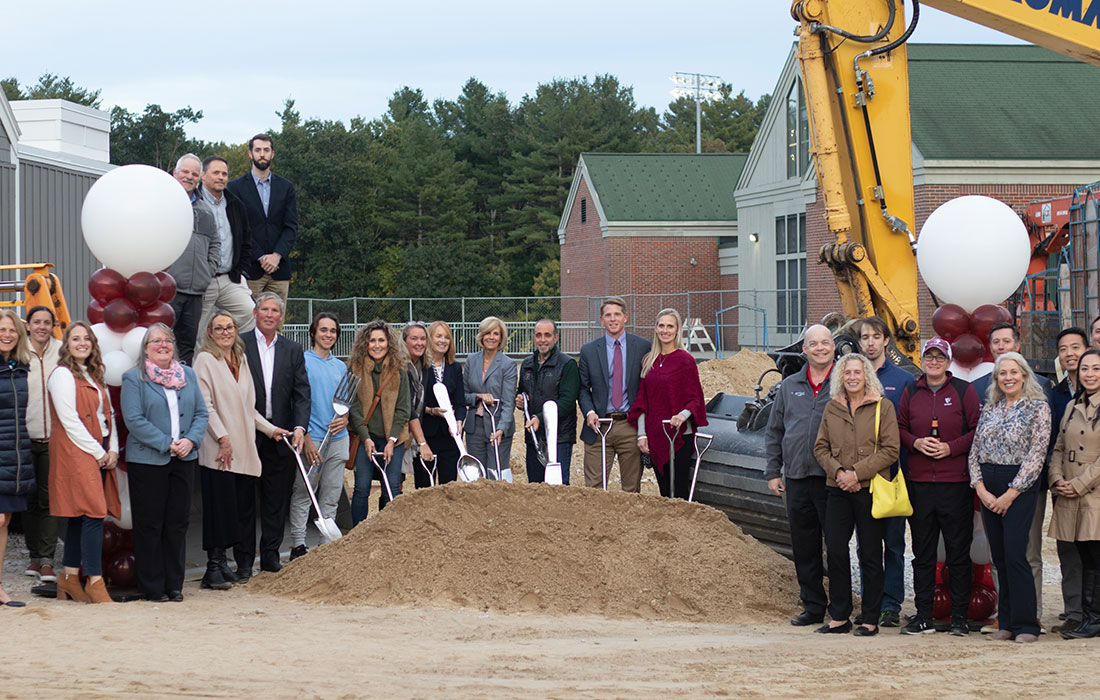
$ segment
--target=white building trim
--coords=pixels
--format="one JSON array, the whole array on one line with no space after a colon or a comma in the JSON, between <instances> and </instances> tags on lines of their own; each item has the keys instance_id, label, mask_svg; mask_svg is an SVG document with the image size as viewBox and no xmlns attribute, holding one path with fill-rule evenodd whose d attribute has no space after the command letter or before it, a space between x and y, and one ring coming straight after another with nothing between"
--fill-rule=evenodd
<instances>
[{"instance_id":1,"label":"white building trim","mask_svg":"<svg viewBox=\"0 0 1100 700\"><path fill-rule=\"evenodd\" d=\"M578 164L557 231L558 235L559 245L565 245L565 232L582 178L585 182L594 207L600 221L601 235L605 238L608 234L608 222L597 192L587 168L582 154L578 159Z\"/></svg>"}]
</instances>

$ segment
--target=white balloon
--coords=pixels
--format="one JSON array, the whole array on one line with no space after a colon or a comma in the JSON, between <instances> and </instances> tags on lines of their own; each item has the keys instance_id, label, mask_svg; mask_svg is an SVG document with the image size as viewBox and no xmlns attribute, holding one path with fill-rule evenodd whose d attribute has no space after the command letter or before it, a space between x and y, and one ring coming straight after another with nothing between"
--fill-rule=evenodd
<instances>
[{"instance_id":1,"label":"white balloon","mask_svg":"<svg viewBox=\"0 0 1100 700\"><path fill-rule=\"evenodd\" d=\"M128 355L135 364L139 359L142 347L142 342L148 329L140 326L132 329L123 336L120 349Z\"/></svg>"},{"instance_id":2,"label":"white balloon","mask_svg":"<svg viewBox=\"0 0 1100 700\"><path fill-rule=\"evenodd\" d=\"M107 327L105 323L98 323L91 326L93 332L99 345L101 355L106 355L113 352L122 350L122 346L124 335L116 332Z\"/></svg>"},{"instance_id":3,"label":"white balloon","mask_svg":"<svg viewBox=\"0 0 1100 700\"><path fill-rule=\"evenodd\" d=\"M121 350L116 350L112 352L104 354L103 358L104 368L104 377L107 384L111 386L121 386L123 374L137 365L126 353Z\"/></svg>"},{"instance_id":4,"label":"white balloon","mask_svg":"<svg viewBox=\"0 0 1100 700\"><path fill-rule=\"evenodd\" d=\"M917 260L920 273L930 291L943 302L957 304L969 312L984 304L999 304L1019 288L1026 274L1031 253L1027 231L1019 217L1008 205L990 197L970 195L952 199L939 206L928 218L921 229L917 246Z\"/></svg>"},{"instance_id":5,"label":"white balloon","mask_svg":"<svg viewBox=\"0 0 1100 700\"><path fill-rule=\"evenodd\" d=\"M163 170L145 165L126 165L108 172L93 184L85 197L81 218L83 234L89 249L103 264L127 277L141 271L156 272L168 267L183 253L189 241L193 225L193 213L189 198L180 183Z\"/></svg>"}]
</instances>

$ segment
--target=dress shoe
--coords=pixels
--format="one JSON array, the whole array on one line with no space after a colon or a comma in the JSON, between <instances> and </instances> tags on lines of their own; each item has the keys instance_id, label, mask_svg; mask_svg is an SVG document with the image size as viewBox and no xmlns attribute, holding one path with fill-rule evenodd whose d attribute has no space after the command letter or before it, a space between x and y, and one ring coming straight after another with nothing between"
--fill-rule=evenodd
<instances>
[{"instance_id":1,"label":"dress shoe","mask_svg":"<svg viewBox=\"0 0 1100 700\"><path fill-rule=\"evenodd\" d=\"M207 569L200 583L200 587L204 589L219 590L227 590L231 588L233 584L224 578L221 568L216 560L210 559L207 565Z\"/></svg>"},{"instance_id":2,"label":"dress shoe","mask_svg":"<svg viewBox=\"0 0 1100 700\"><path fill-rule=\"evenodd\" d=\"M798 615L790 619L790 624L794 626L808 626L814 624L818 624L822 623L824 619L824 615L814 615L806 611L803 611Z\"/></svg>"},{"instance_id":3,"label":"dress shoe","mask_svg":"<svg viewBox=\"0 0 1100 700\"><path fill-rule=\"evenodd\" d=\"M289 560L292 561L307 554L309 549L304 545L297 545L291 550Z\"/></svg>"},{"instance_id":4,"label":"dress shoe","mask_svg":"<svg viewBox=\"0 0 1100 700\"><path fill-rule=\"evenodd\" d=\"M278 558L269 558L265 559L261 559L261 571L270 572L277 572L282 569L282 565Z\"/></svg>"},{"instance_id":5,"label":"dress shoe","mask_svg":"<svg viewBox=\"0 0 1100 700\"><path fill-rule=\"evenodd\" d=\"M861 637L869 637L877 635L879 630L877 626L871 628L861 625L853 629L853 635Z\"/></svg>"},{"instance_id":6,"label":"dress shoe","mask_svg":"<svg viewBox=\"0 0 1100 700\"><path fill-rule=\"evenodd\" d=\"M163 593L157 594L145 594L145 600L156 603L167 602L169 597Z\"/></svg>"},{"instance_id":7,"label":"dress shoe","mask_svg":"<svg viewBox=\"0 0 1100 700\"><path fill-rule=\"evenodd\" d=\"M842 624L838 626L832 627L828 624L823 625L815 630L816 633L829 634L845 634L852 631L853 626L851 621L847 620Z\"/></svg>"},{"instance_id":8,"label":"dress shoe","mask_svg":"<svg viewBox=\"0 0 1100 700\"><path fill-rule=\"evenodd\" d=\"M1016 636L1015 641L1018 643L1032 643L1038 641L1038 636L1028 633L1022 633Z\"/></svg>"},{"instance_id":9,"label":"dress shoe","mask_svg":"<svg viewBox=\"0 0 1100 700\"><path fill-rule=\"evenodd\" d=\"M990 634L988 638L993 641L1010 641L1014 639L1016 635L1013 633L1007 630L998 629Z\"/></svg>"},{"instance_id":10,"label":"dress shoe","mask_svg":"<svg viewBox=\"0 0 1100 700\"><path fill-rule=\"evenodd\" d=\"M252 574L252 570L251 566L241 566L239 565L235 573L236 580L237 584L246 584L250 579Z\"/></svg>"},{"instance_id":11,"label":"dress shoe","mask_svg":"<svg viewBox=\"0 0 1100 700\"><path fill-rule=\"evenodd\" d=\"M184 598L182 592L177 590L178 591L169 591L166 593L168 602L183 602Z\"/></svg>"}]
</instances>

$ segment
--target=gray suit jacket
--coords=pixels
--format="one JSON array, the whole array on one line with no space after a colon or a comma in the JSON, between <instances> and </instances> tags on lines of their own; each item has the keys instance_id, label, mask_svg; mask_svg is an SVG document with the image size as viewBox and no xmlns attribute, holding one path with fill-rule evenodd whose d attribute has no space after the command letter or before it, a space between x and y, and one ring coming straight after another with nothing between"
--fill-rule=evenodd
<instances>
[{"instance_id":1,"label":"gray suit jacket","mask_svg":"<svg viewBox=\"0 0 1100 700\"><path fill-rule=\"evenodd\" d=\"M470 354L463 367L463 381L465 396L465 403L469 407L463 429L467 434L472 430L473 422L471 418L478 408L476 394L489 393L499 400L500 406L496 415L497 429L502 430L504 437L513 436L515 429L514 416L518 371L516 362L501 352L496 352L483 381L482 372L484 357L482 350ZM491 431L491 423L487 414L484 423L484 437L489 438Z\"/></svg>"},{"instance_id":2,"label":"gray suit jacket","mask_svg":"<svg viewBox=\"0 0 1100 700\"><path fill-rule=\"evenodd\" d=\"M580 390L578 400L583 417L590 411L595 411L600 418L606 417L610 391L610 380L605 335L601 334L598 338L583 345L579 355ZM624 359L624 365L627 376L627 390L628 410L636 398L640 384L640 375L643 357L652 349L650 342L636 335L625 333L626 345L626 355ZM585 423L579 435L586 444L592 444L597 438L596 433Z\"/></svg>"}]
</instances>

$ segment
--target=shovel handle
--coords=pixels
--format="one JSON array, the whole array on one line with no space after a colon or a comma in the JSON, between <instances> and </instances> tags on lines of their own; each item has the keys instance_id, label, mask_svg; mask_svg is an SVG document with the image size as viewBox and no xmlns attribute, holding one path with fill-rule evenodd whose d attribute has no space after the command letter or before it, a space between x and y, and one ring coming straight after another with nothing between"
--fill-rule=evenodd
<instances>
[{"instance_id":1,"label":"shovel handle","mask_svg":"<svg viewBox=\"0 0 1100 700\"><path fill-rule=\"evenodd\" d=\"M306 489L311 501L319 517L323 517L321 508L308 478L308 474L301 459L299 450L295 449L292 443L284 434L281 438L290 448L295 457L300 473L305 483Z\"/></svg>"}]
</instances>

